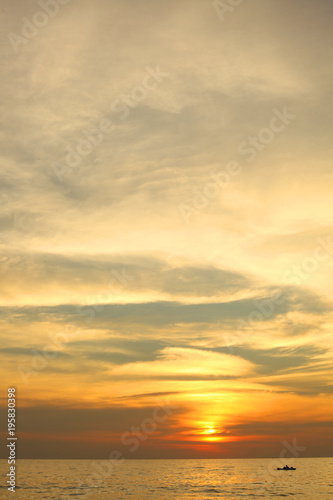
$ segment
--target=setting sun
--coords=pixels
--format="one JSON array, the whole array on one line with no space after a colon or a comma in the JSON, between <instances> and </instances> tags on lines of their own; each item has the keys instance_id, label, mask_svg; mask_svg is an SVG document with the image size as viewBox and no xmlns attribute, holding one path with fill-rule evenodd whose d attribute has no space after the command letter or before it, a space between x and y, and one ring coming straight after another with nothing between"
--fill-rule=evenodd
<instances>
[{"instance_id":1,"label":"setting sun","mask_svg":"<svg viewBox=\"0 0 333 500\"><path fill-rule=\"evenodd\" d=\"M216 427L210 426L204 426L204 428L202 432L201 430L202 440L212 442L222 441L224 439L220 434Z\"/></svg>"},{"instance_id":2,"label":"setting sun","mask_svg":"<svg viewBox=\"0 0 333 500\"><path fill-rule=\"evenodd\" d=\"M212 434L216 433L216 429L212 428L209 428L205 430L204 433L207 434Z\"/></svg>"}]
</instances>

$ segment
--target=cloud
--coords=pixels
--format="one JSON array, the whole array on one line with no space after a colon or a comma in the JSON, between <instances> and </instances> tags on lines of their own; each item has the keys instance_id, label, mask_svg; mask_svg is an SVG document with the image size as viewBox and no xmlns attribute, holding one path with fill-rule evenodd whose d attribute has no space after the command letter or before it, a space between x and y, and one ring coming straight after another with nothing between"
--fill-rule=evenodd
<instances>
[{"instance_id":1,"label":"cloud","mask_svg":"<svg viewBox=\"0 0 333 500\"><path fill-rule=\"evenodd\" d=\"M112 406L105 408L90 408L84 407L70 408L38 405L37 407L23 407L21 415L22 422L21 429L21 433L71 433L75 434L84 431L92 431L96 429L115 435L128 431L133 426L141 425L142 421L147 418L151 418L153 413L154 409L163 404L164 400L156 398L154 404L143 407L132 405L127 407L121 406ZM173 408L172 419L185 413L189 410L183 407ZM39 414L43 418L36 418Z\"/></svg>"},{"instance_id":2,"label":"cloud","mask_svg":"<svg viewBox=\"0 0 333 500\"><path fill-rule=\"evenodd\" d=\"M4 299L14 288L25 297L33 282L35 296L45 296L45 291L52 295L54 300L61 300L64 289L69 299L88 298L103 302L114 301L120 296L130 293L155 292L165 296L206 297L235 294L240 291L249 289L252 282L251 278L236 271L220 269L214 266L189 265L185 263L172 264L165 260L149 255L69 255L38 253L3 254L2 261L2 291ZM29 293L29 300L33 294ZM16 295L15 301L20 298Z\"/></svg>"},{"instance_id":3,"label":"cloud","mask_svg":"<svg viewBox=\"0 0 333 500\"><path fill-rule=\"evenodd\" d=\"M232 377L244 375L250 371L252 366L251 363L239 358L225 354L215 353L211 351L206 351L198 349L167 347L161 351L156 361L142 363L138 362L120 366L112 372L117 375L153 377L155 376L176 379L179 377L202 377L209 376L214 377L223 376Z\"/></svg>"},{"instance_id":4,"label":"cloud","mask_svg":"<svg viewBox=\"0 0 333 500\"><path fill-rule=\"evenodd\" d=\"M271 374L288 371L289 369L306 371L310 368L312 364L324 359L328 349L319 348L315 346L304 346L285 348L257 349L249 347L234 346L232 350L233 354L251 362L257 365L259 374ZM219 352L230 352L228 347L221 348L215 348L214 351Z\"/></svg>"},{"instance_id":5,"label":"cloud","mask_svg":"<svg viewBox=\"0 0 333 500\"><path fill-rule=\"evenodd\" d=\"M333 422L329 420L320 422L308 421L303 422L285 421L253 421L226 426L221 434L223 436L240 436L244 437L249 436L282 436L298 434L302 432L307 433L311 433L318 429L318 425L329 430L333 427Z\"/></svg>"},{"instance_id":6,"label":"cloud","mask_svg":"<svg viewBox=\"0 0 333 500\"><path fill-rule=\"evenodd\" d=\"M34 356L37 351L36 348L38 346L33 346L29 347L12 347L4 348L0 349L0 353L1 353L7 357L12 356L16 358L16 356L27 356L31 357ZM54 350L50 351L44 350L45 355L48 356L53 357L68 358L71 356L67 353L63 352Z\"/></svg>"},{"instance_id":7,"label":"cloud","mask_svg":"<svg viewBox=\"0 0 333 500\"><path fill-rule=\"evenodd\" d=\"M238 329L237 320L247 320L249 326L254 327L254 321L259 324L270 321L278 316L292 312L296 312L317 315L331 312L331 304L316 294L308 290L294 287L286 288L279 292L279 303L273 303L272 298L277 295L277 289L266 294L248 298L223 302L199 303L189 304L173 301L163 301L142 303L87 305L78 305L68 304L52 306L30 307L3 307L3 321L7 318L13 321L40 321L75 322L80 325L94 321L94 327L107 327L111 319L114 324L142 324L159 326L163 327L180 323L202 323L211 324L222 322L229 324L233 323ZM251 318L253 313L256 313L255 319ZM266 306L268 302L269 311Z\"/></svg>"},{"instance_id":8,"label":"cloud","mask_svg":"<svg viewBox=\"0 0 333 500\"><path fill-rule=\"evenodd\" d=\"M56 405L71 402L80 408L86 424L77 443L75 456L80 456L80 438L100 423L106 433L108 417L120 428L130 415L143 416L133 403L128 411L108 408L97 415L81 407L82 400L92 405L110 400L110 389L117 401L129 394L138 405L148 403L138 396L168 391L190 401L189 386L202 386L203 396L211 403L210 390L218 397L223 388L228 392L229 415L247 412L245 388L261 410L268 392L270 405L292 392L297 400L331 392L329 336L332 322L332 262L331 255L301 282L287 280L288 272L314 253L318 239L331 231L332 198L331 135L333 122L332 91L332 3L327 0L255 0L239 4L222 22L212 3L198 0L108 0L69 2L15 52L6 33L22 34L22 17L31 20L40 6L31 0L3 4L0 24L3 28L2 65L6 69L0 83L2 102L0 125L1 159L0 180L1 352L3 380L16 379L25 405L37 392L44 400L43 417L28 409L29 433L38 432L38 421L47 434L58 416L64 426L65 418ZM18 362L31 367L31 348L41 352L71 325L77 334L67 336L60 353L24 387L17 371ZM296 118L270 141L265 139L274 111L286 109ZM60 440L45 435L45 457L50 445L56 456L61 456ZM254 147L255 159L251 162L239 147L244 141ZM231 159L239 164L240 174L227 178L226 168ZM97 130L107 118L115 128L101 137ZM249 453L235 443L225 448L232 456ZM179 207L184 203L193 208L192 216L185 222ZM170 441L182 457L182 432ZM274 448L254 440L253 453ZM71 432L79 413L68 413ZM272 295L280 291L283 300L272 304ZM170 426L194 427L176 420ZM259 418L246 431L255 433ZM54 419L46 403L53 400ZM156 89L144 88L147 77ZM165 76L151 79L152 70ZM220 181L211 188L217 173Z\"/></svg>"}]
</instances>

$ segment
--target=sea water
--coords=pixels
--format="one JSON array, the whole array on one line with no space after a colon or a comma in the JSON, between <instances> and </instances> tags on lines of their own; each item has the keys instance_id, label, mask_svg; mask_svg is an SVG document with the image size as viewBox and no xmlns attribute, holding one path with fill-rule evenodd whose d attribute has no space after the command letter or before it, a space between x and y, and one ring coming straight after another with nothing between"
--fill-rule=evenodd
<instances>
[{"instance_id":1,"label":"sea water","mask_svg":"<svg viewBox=\"0 0 333 500\"><path fill-rule=\"evenodd\" d=\"M57 500L80 499L136 500L193 499L254 499L291 498L295 500L333 500L333 458L300 458L293 461L292 465L296 467L296 471L276 471L276 459L252 459L132 460L116 461L104 460L17 460L16 479L17 488L15 493L8 492L6 483L8 470L7 461L1 459L1 478L0 497L18 500L51 499Z\"/></svg>"}]
</instances>

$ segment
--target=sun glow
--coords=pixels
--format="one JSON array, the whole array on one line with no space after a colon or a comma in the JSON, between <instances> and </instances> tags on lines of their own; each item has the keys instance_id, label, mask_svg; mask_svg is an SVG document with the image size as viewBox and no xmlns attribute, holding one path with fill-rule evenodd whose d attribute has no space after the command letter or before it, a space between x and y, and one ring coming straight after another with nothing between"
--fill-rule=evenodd
<instances>
[{"instance_id":1,"label":"sun glow","mask_svg":"<svg viewBox=\"0 0 333 500\"><path fill-rule=\"evenodd\" d=\"M209 428L205 430L204 433L205 434L213 434L217 432L215 428Z\"/></svg>"},{"instance_id":2,"label":"sun glow","mask_svg":"<svg viewBox=\"0 0 333 500\"><path fill-rule=\"evenodd\" d=\"M202 439L205 441L213 442L214 441L221 441L224 439L218 433L218 431L215 426L209 425L210 426L205 425L203 430L201 431Z\"/></svg>"}]
</instances>

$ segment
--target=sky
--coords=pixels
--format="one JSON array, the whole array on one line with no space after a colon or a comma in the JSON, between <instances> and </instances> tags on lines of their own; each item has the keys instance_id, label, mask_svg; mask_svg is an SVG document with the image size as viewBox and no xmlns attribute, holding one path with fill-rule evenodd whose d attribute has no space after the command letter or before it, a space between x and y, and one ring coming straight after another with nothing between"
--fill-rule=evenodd
<instances>
[{"instance_id":1,"label":"sky","mask_svg":"<svg viewBox=\"0 0 333 500\"><path fill-rule=\"evenodd\" d=\"M330 456L332 447L332 360L333 292L332 149L333 103L332 99L333 3L329 0L251 0L240 2L192 0L49 0L15 0L1 4L1 150L1 228L0 323L1 429L6 429L7 386L17 388L19 454L20 458L106 458L117 455L128 458L240 458L290 456Z\"/></svg>"}]
</instances>

